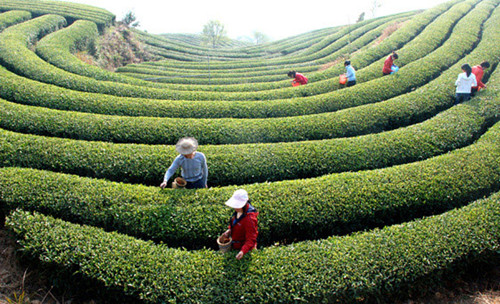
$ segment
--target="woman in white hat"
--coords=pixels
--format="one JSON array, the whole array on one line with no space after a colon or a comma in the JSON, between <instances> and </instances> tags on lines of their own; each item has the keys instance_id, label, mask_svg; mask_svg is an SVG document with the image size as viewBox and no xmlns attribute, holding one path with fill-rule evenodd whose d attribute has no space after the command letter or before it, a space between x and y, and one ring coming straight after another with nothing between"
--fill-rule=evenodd
<instances>
[{"instance_id":1,"label":"woman in white hat","mask_svg":"<svg viewBox=\"0 0 500 304\"><path fill-rule=\"evenodd\" d=\"M178 168L181 167L181 175L187 182L186 189L207 188L208 169L205 155L203 153L196 151L198 144L197 139L190 137L186 137L179 140L176 145L176 151L181 154L177 156L165 174L164 179L160 187L164 189L167 185L168 181L175 173Z\"/></svg>"},{"instance_id":2,"label":"woman in white hat","mask_svg":"<svg viewBox=\"0 0 500 304\"><path fill-rule=\"evenodd\" d=\"M222 235L233 238L231 247L239 251L235 258L239 260L247 253L256 247L257 243L258 229L257 230L258 222L257 218L258 212L250 203L247 191L240 189L235 191L233 195L225 204L235 210L230 220L229 229Z\"/></svg>"}]
</instances>

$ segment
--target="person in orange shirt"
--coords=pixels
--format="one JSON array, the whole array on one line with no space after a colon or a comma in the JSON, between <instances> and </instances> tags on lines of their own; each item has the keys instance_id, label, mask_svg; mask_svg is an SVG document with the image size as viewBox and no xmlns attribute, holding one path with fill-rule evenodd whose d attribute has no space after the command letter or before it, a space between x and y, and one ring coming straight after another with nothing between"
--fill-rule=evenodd
<instances>
[{"instance_id":1,"label":"person in orange shirt","mask_svg":"<svg viewBox=\"0 0 500 304\"><path fill-rule=\"evenodd\" d=\"M477 86L472 87L471 92L471 96L475 96L476 93L481 89L485 89L486 85L482 82L482 79L484 74L484 70L490 67L490 63L487 61L483 61L480 65L474 66L472 69L472 74L474 74L476 78Z\"/></svg>"}]
</instances>

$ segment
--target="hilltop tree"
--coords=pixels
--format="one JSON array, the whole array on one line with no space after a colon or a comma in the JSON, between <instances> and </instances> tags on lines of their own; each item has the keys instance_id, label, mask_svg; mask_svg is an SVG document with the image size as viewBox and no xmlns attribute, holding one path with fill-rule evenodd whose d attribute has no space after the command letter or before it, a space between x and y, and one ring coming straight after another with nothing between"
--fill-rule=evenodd
<instances>
[{"instance_id":1,"label":"hilltop tree","mask_svg":"<svg viewBox=\"0 0 500 304\"><path fill-rule=\"evenodd\" d=\"M364 21L365 16L365 12L362 12L359 16L356 22L358 23Z\"/></svg>"},{"instance_id":2,"label":"hilltop tree","mask_svg":"<svg viewBox=\"0 0 500 304\"><path fill-rule=\"evenodd\" d=\"M256 31L256 32L253 33L253 37L255 42L255 44L261 44L269 41L269 37L266 36L266 35L261 32Z\"/></svg>"},{"instance_id":3,"label":"hilltop tree","mask_svg":"<svg viewBox=\"0 0 500 304\"><path fill-rule=\"evenodd\" d=\"M124 17L121 21L121 22L127 26L136 27L138 27L140 23L137 21L136 21L136 17L134 13L132 11L128 11ZM134 22L135 20L136 22Z\"/></svg>"},{"instance_id":4,"label":"hilltop tree","mask_svg":"<svg viewBox=\"0 0 500 304\"><path fill-rule=\"evenodd\" d=\"M213 48L215 48L222 42L227 39L226 34L226 32L224 26L220 21L216 20L212 20L205 24L204 26L202 34L206 43L210 43L211 44Z\"/></svg>"}]
</instances>

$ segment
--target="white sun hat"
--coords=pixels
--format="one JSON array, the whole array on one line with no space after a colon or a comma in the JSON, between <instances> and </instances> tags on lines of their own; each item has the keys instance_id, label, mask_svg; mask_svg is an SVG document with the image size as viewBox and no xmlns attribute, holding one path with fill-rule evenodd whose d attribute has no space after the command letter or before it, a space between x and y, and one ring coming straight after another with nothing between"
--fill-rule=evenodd
<instances>
[{"instance_id":1,"label":"white sun hat","mask_svg":"<svg viewBox=\"0 0 500 304\"><path fill-rule=\"evenodd\" d=\"M198 147L198 143L196 139L192 137L184 137L186 138L182 138L177 142L176 147L176 151L181 154L185 155L193 153L197 148Z\"/></svg>"},{"instance_id":2,"label":"white sun hat","mask_svg":"<svg viewBox=\"0 0 500 304\"><path fill-rule=\"evenodd\" d=\"M239 189L234 192L232 197L225 203L228 206L232 208L240 208L244 207L248 200L248 192L243 189Z\"/></svg>"}]
</instances>

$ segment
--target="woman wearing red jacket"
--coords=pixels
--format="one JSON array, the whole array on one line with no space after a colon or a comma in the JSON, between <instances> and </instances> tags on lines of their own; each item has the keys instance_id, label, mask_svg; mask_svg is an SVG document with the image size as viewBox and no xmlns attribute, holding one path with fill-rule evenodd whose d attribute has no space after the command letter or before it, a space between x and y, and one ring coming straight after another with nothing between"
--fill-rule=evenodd
<instances>
[{"instance_id":1,"label":"woman wearing red jacket","mask_svg":"<svg viewBox=\"0 0 500 304\"><path fill-rule=\"evenodd\" d=\"M392 70L392 66L394 62L394 60L398 59L398 55L396 52L392 52L392 54L387 57L384 63L383 70L383 76L391 74Z\"/></svg>"},{"instance_id":2,"label":"woman wearing red jacket","mask_svg":"<svg viewBox=\"0 0 500 304\"><path fill-rule=\"evenodd\" d=\"M233 195L225 204L235 210L230 220L229 229L222 235L226 237L232 236L232 243L231 247L239 251L235 258L239 260L247 253L256 247L257 243L258 229L257 230L258 222L257 217L259 212L251 205L248 197L248 193L244 189L240 189L235 191Z\"/></svg>"},{"instance_id":3,"label":"woman wearing red jacket","mask_svg":"<svg viewBox=\"0 0 500 304\"><path fill-rule=\"evenodd\" d=\"M292 84L302 85L306 85L308 82L308 78L306 77L302 74L295 71L289 71L287 75L291 78L295 78L294 79L292 82Z\"/></svg>"}]
</instances>

